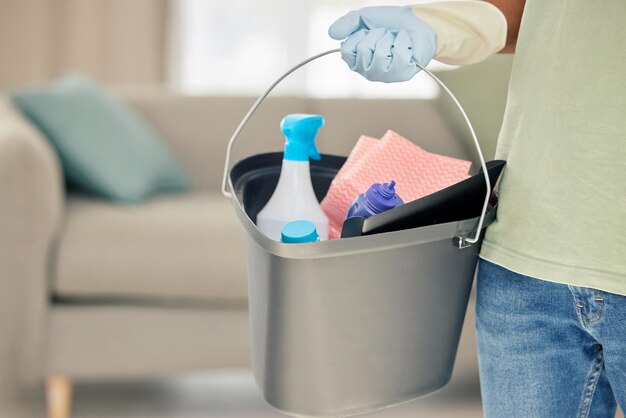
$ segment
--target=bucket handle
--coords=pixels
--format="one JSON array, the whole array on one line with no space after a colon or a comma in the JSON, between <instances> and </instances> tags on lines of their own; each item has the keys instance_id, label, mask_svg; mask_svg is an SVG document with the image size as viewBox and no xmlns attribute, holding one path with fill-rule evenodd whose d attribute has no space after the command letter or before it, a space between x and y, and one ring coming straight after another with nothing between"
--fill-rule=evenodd
<instances>
[{"instance_id":1,"label":"bucket handle","mask_svg":"<svg viewBox=\"0 0 626 418\"><path fill-rule=\"evenodd\" d=\"M417 66L434 80L447 94L452 100L460 112L469 130L480 161L486 184L486 194L481 214L474 237L459 237L458 244L459 248L465 248L479 241L489 203L491 192L491 184L483 154L475 132L466 113L457 99L442 81L431 72L420 64L416 62ZM228 176L232 147L242 130L261 104L277 85L281 83L285 78L298 69L319 58L333 53L340 52L340 49L332 49L313 56L301 62L290 69L278 78L256 101L241 121L228 142L225 161L222 183L222 194L230 199L233 195L226 189L229 182Z\"/></svg>"}]
</instances>

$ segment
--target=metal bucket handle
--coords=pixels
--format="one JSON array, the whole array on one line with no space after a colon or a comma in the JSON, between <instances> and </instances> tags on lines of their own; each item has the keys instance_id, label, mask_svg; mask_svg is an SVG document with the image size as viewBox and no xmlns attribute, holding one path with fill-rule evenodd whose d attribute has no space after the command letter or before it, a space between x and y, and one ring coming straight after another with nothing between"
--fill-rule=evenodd
<instances>
[{"instance_id":1,"label":"metal bucket handle","mask_svg":"<svg viewBox=\"0 0 626 418\"><path fill-rule=\"evenodd\" d=\"M461 249L479 241L489 203L491 192L491 184L483 154L475 132L467 115L457 99L442 81L431 72L418 63L415 63L418 67L432 78L448 95L457 107L464 119L472 137L480 161L486 184L486 195L478 225L475 234L473 238L463 237L459 237L458 245ZM230 183L228 176L232 147L242 130L264 100L273 90L276 86L292 73L307 64L319 58L333 53L340 52L340 49L333 49L318 54L311 57L294 66L278 78L256 101L244 117L236 129L228 142L222 182L222 194L230 199L232 195L227 189L227 183Z\"/></svg>"}]
</instances>

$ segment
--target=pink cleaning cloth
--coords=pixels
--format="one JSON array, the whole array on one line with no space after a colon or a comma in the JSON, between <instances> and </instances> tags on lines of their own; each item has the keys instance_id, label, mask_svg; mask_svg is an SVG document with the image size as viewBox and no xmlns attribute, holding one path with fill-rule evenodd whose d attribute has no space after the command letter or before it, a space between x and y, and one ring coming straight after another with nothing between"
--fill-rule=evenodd
<instances>
[{"instance_id":1,"label":"pink cleaning cloth","mask_svg":"<svg viewBox=\"0 0 626 418\"><path fill-rule=\"evenodd\" d=\"M322 207L329 219L329 239L336 239L340 237L342 227L348 208L358 195L365 192L372 184L392 181L397 181L396 190L400 197L407 203L438 191L467 178L471 162L428 152L393 131L389 130L380 141L362 137L343 167L332 182L328 192L322 203Z\"/></svg>"},{"instance_id":2,"label":"pink cleaning cloth","mask_svg":"<svg viewBox=\"0 0 626 418\"><path fill-rule=\"evenodd\" d=\"M348 158L337 174L337 176L342 176L346 173L350 171L353 165L364 158L372 149L380 143L379 139L363 135L358 139L358 140L355 146L352 150Z\"/></svg>"}]
</instances>

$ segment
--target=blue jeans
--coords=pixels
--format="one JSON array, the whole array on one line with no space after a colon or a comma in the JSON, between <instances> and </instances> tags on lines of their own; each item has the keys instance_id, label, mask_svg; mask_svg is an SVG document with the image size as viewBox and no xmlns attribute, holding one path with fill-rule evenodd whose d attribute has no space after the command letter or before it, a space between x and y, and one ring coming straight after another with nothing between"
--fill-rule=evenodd
<instances>
[{"instance_id":1,"label":"blue jeans","mask_svg":"<svg viewBox=\"0 0 626 418\"><path fill-rule=\"evenodd\" d=\"M481 259L479 265L477 284L477 315L476 324L482 398L485 418L506 418L614 417L617 402L624 411L626 407L626 297L597 290L548 282L512 272L502 267Z\"/></svg>"}]
</instances>

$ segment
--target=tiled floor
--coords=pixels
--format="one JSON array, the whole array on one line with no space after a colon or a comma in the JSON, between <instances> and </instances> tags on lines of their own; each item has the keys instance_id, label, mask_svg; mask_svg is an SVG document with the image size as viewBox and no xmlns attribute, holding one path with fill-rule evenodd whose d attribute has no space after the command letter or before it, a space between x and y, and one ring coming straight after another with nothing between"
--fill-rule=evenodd
<instances>
[{"instance_id":1,"label":"tiled floor","mask_svg":"<svg viewBox=\"0 0 626 418\"><path fill-rule=\"evenodd\" d=\"M226 373L191 376L168 381L148 383L144 382L108 384L88 384L78 385L75 390L74 418L280 418L285 416L270 408L262 399L249 373L241 372ZM459 381L458 379L437 393L409 403L373 413L362 415L363 418L482 418L478 381ZM624 418L619 413L617 418Z\"/></svg>"},{"instance_id":2,"label":"tiled floor","mask_svg":"<svg viewBox=\"0 0 626 418\"><path fill-rule=\"evenodd\" d=\"M261 398L249 373L243 372L231 372L227 373L199 375L160 381L154 381L83 384L76 385L72 418L280 418L285 416L271 409ZM482 414L477 383L473 381L454 381L446 387L434 394L403 405L360 416L366 418L481 418ZM0 403L0 418L28 418L43 417L43 411L39 407L34 413L33 405L40 404L34 398L21 407L13 407ZM616 418L625 418L619 412Z\"/></svg>"}]
</instances>

